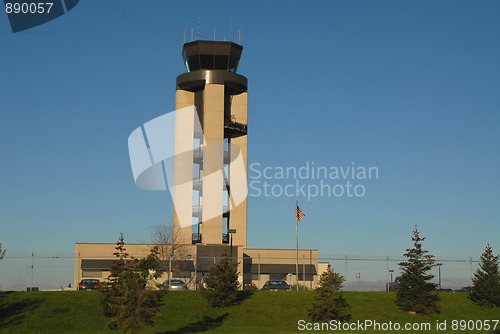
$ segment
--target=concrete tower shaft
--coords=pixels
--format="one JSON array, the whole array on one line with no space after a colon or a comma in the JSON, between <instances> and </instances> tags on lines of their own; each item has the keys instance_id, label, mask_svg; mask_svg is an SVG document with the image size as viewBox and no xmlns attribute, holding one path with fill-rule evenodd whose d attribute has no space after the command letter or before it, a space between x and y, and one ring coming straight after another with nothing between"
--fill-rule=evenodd
<instances>
[{"instance_id":1,"label":"concrete tower shaft","mask_svg":"<svg viewBox=\"0 0 500 334\"><path fill-rule=\"evenodd\" d=\"M196 106L203 133L196 133L193 119L176 119L175 138L175 150L182 153L191 148L194 153L188 169L185 161L174 161L174 178L181 180L190 175L194 181L177 186L173 195L180 204L174 207L174 228L184 243L223 244L231 243L246 247L247 221L246 183L247 165L247 131L248 111L247 78L236 73L243 47L231 42L205 41L196 41L184 44L182 53L187 72L177 77L176 101L176 109L192 106ZM180 216L189 217L194 221L193 227L181 228L178 221ZM243 166L229 163L236 160L238 154L242 158ZM246 198L235 200L235 195L244 193Z\"/></svg>"}]
</instances>

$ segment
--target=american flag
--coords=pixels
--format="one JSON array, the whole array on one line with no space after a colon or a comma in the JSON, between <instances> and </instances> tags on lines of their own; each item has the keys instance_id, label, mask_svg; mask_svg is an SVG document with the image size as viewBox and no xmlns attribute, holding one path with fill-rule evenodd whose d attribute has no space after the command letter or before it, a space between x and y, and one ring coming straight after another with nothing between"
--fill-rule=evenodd
<instances>
[{"instance_id":1,"label":"american flag","mask_svg":"<svg viewBox=\"0 0 500 334\"><path fill-rule=\"evenodd\" d=\"M296 210L295 215L298 221L301 221L305 216L305 215L302 211L298 205L296 205Z\"/></svg>"}]
</instances>

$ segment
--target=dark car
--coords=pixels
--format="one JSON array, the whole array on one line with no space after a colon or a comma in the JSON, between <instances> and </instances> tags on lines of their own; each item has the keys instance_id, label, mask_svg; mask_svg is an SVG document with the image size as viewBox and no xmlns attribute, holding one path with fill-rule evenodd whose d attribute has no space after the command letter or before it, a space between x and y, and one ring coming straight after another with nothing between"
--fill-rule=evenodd
<instances>
[{"instance_id":1,"label":"dark car","mask_svg":"<svg viewBox=\"0 0 500 334\"><path fill-rule=\"evenodd\" d=\"M164 289L175 291L186 291L189 289L188 288L185 282L179 279L171 279L169 284L169 280L168 280L163 283Z\"/></svg>"},{"instance_id":2,"label":"dark car","mask_svg":"<svg viewBox=\"0 0 500 334\"><path fill-rule=\"evenodd\" d=\"M282 290L290 290L290 286L286 281L280 280L268 280L264 285L262 289L265 290L275 291Z\"/></svg>"},{"instance_id":3,"label":"dark car","mask_svg":"<svg viewBox=\"0 0 500 334\"><path fill-rule=\"evenodd\" d=\"M101 282L97 279L82 279L78 285L78 290L99 290L101 287Z\"/></svg>"}]
</instances>

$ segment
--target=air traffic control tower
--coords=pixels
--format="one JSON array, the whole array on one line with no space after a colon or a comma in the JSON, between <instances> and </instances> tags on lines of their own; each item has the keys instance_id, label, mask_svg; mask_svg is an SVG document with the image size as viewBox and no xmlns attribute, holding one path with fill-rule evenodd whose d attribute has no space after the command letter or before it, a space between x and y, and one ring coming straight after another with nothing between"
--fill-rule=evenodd
<instances>
[{"instance_id":1,"label":"air traffic control tower","mask_svg":"<svg viewBox=\"0 0 500 334\"><path fill-rule=\"evenodd\" d=\"M173 193L174 201L173 225L175 233L180 236L182 243L213 245L232 244L247 247L247 203L246 199L247 187L246 179L247 167L247 113L248 109L247 78L236 73L243 47L231 42L198 40L184 44L182 54L187 71L176 78L176 110L195 105L202 131L197 131L191 118L177 118L175 128L175 152L193 151L192 155L177 155L174 164L174 177L177 185ZM193 221L191 226L181 227L180 219ZM241 164L232 164L238 158ZM240 194L239 198L235 200L235 194ZM241 197L243 192L245 196L242 201Z\"/></svg>"}]
</instances>

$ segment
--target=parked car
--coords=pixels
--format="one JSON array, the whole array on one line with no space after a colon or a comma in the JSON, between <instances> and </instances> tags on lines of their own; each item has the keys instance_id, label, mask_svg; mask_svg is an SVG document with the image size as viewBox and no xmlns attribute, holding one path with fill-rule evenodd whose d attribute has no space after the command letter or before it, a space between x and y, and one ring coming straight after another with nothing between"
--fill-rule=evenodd
<instances>
[{"instance_id":1,"label":"parked car","mask_svg":"<svg viewBox=\"0 0 500 334\"><path fill-rule=\"evenodd\" d=\"M286 281L282 280L268 280L264 285L262 289L265 290L275 291L282 290L290 290L290 286Z\"/></svg>"},{"instance_id":2,"label":"parked car","mask_svg":"<svg viewBox=\"0 0 500 334\"><path fill-rule=\"evenodd\" d=\"M78 285L78 290L97 290L101 289L101 282L97 279L82 279Z\"/></svg>"},{"instance_id":3,"label":"parked car","mask_svg":"<svg viewBox=\"0 0 500 334\"><path fill-rule=\"evenodd\" d=\"M168 280L163 283L164 289L175 291L186 291L189 289L188 288L185 282L179 279L171 279L169 284L169 280Z\"/></svg>"}]
</instances>

